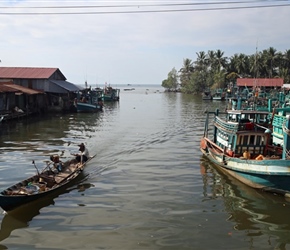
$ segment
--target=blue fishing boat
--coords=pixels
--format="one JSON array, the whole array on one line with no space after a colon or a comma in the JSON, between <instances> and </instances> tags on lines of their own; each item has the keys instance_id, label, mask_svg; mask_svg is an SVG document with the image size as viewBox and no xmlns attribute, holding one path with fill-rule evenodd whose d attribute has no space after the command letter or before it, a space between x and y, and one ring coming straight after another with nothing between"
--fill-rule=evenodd
<instances>
[{"instance_id":1,"label":"blue fishing boat","mask_svg":"<svg viewBox=\"0 0 290 250\"><path fill-rule=\"evenodd\" d=\"M200 142L200 149L205 156L222 170L246 184L252 187L286 195L290 194L290 117L285 113L290 112L290 109L283 108L270 111L252 110L228 110L224 113L217 110L214 112L206 112L206 117L204 133Z\"/></svg>"},{"instance_id":2,"label":"blue fishing boat","mask_svg":"<svg viewBox=\"0 0 290 250\"><path fill-rule=\"evenodd\" d=\"M215 90L212 96L212 100L220 101L224 101L226 97L226 93L227 92L223 91L223 89L219 88Z\"/></svg>"},{"instance_id":3,"label":"blue fishing boat","mask_svg":"<svg viewBox=\"0 0 290 250\"><path fill-rule=\"evenodd\" d=\"M102 94L102 90L100 89L86 89L82 91L80 91L77 93L77 97L74 102L74 106L76 107L77 112L95 112L100 111L103 109Z\"/></svg>"},{"instance_id":4,"label":"blue fishing boat","mask_svg":"<svg viewBox=\"0 0 290 250\"><path fill-rule=\"evenodd\" d=\"M120 97L120 89L111 87L111 86L106 87L104 88L103 95L103 100L106 101L119 101Z\"/></svg>"}]
</instances>

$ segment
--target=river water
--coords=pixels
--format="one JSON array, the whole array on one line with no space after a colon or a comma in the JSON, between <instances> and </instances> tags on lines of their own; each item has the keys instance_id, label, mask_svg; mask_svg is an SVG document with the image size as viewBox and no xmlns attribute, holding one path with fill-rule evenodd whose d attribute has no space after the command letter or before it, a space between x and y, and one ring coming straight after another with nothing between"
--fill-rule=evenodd
<instances>
[{"instance_id":1,"label":"river water","mask_svg":"<svg viewBox=\"0 0 290 250\"><path fill-rule=\"evenodd\" d=\"M224 104L220 102L202 101L200 96L195 96L178 93L164 93L162 87L150 86L137 86L133 91L126 91L121 86L120 102L106 103L103 112L92 114L59 114L36 117L19 121L0 124L0 186L1 190L26 177L36 173L36 169L32 163L34 159L37 168L42 169L51 154L59 153L64 161L72 153L77 152L79 143L84 142L92 155L98 154L86 167L83 177L80 181L58 196L33 203L8 214L1 212L0 249L73 249L148 250L231 249L290 249L290 202L279 196L260 192L245 186L220 172L203 157L199 149L199 142L204 128L204 110L224 109Z\"/></svg>"}]
</instances>

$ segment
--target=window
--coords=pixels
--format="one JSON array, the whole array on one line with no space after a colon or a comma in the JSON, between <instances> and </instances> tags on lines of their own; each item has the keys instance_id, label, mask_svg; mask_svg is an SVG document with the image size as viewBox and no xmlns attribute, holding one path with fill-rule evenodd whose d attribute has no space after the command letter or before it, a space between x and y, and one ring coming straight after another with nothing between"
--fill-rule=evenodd
<instances>
[{"instance_id":1,"label":"window","mask_svg":"<svg viewBox=\"0 0 290 250\"><path fill-rule=\"evenodd\" d=\"M255 144L255 135L251 135L250 137L250 141L249 144Z\"/></svg>"},{"instance_id":2,"label":"window","mask_svg":"<svg viewBox=\"0 0 290 250\"><path fill-rule=\"evenodd\" d=\"M243 136L241 141L242 143L242 145L248 145L248 136Z\"/></svg>"}]
</instances>

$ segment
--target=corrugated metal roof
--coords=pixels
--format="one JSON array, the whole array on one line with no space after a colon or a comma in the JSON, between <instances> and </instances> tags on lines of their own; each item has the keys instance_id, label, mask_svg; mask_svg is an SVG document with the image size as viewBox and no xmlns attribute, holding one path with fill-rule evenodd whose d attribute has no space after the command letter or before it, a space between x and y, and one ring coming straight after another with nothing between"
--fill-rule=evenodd
<instances>
[{"instance_id":1,"label":"corrugated metal roof","mask_svg":"<svg viewBox=\"0 0 290 250\"><path fill-rule=\"evenodd\" d=\"M68 91L73 92L81 90L81 89L72 83L68 82L69 81L54 80L50 80L50 82L51 82Z\"/></svg>"},{"instance_id":2,"label":"corrugated metal roof","mask_svg":"<svg viewBox=\"0 0 290 250\"><path fill-rule=\"evenodd\" d=\"M0 93L15 92L16 92L18 91L14 89L8 86L7 87L5 83L0 83Z\"/></svg>"},{"instance_id":3,"label":"corrugated metal roof","mask_svg":"<svg viewBox=\"0 0 290 250\"><path fill-rule=\"evenodd\" d=\"M35 79L47 79L50 77L57 71L66 79L63 75L58 68L44 68L24 67L0 67L0 78L4 78L8 79L13 78Z\"/></svg>"},{"instance_id":4,"label":"corrugated metal roof","mask_svg":"<svg viewBox=\"0 0 290 250\"><path fill-rule=\"evenodd\" d=\"M253 87L257 86L258 87L282 87L284 82L284 79L280 78L238 78L237 81L237 86L241 86Z\"/></svg>"},{"instance_id":5,"label":"corrugated metal roof","mask_svg":"<svg viewBox=\"0 0 290 250\"><path fill-rule=\"evenodd\" d=\"M0 83L0 92L21 92L30 95L39 94L43 94L43 92L41 91L39 91L28 88L14 84L10 83Z\"/></svg>"}]
</instances>

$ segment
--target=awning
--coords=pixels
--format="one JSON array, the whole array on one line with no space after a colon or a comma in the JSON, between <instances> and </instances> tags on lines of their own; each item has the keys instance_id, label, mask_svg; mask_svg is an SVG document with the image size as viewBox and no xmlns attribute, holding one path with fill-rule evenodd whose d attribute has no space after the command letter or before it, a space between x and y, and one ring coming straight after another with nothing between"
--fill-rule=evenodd
<instances>
[{"instance_id":1,"label":"awning","mask_svg":"<svg viewBox=\"0 0 290 250\"><path fill-rule=\"evenodd\" d=\"M290 84L283 84L283 86L281 87L289 89L290 88Z\"/></svg>"},{"instance_id":2,"label":"awning","mask_svg":"<svg viewBox=\"0 0 290 250\"><path fill-rule=\"evenodd\" d=\"M55 84L60 87L70 92L73 92L81 90L81 89L72 83L68 82L69 81L59 80L49 80L50 82Z\"/></svg>"},{"instance_id":3,"label":"awning","mask_svg":"<svg viewBox=\"0 0 290 250\"><path fill-rule=\"evenodd\" d=\"M41 91L36 90L24 87L19 85L7 83L8 84L2 84L0 85L5 86L11 89L15 90L15 92L19 92L30 95L39 94L43 94L43 92Z\"/></svg>"}]
</instances>

